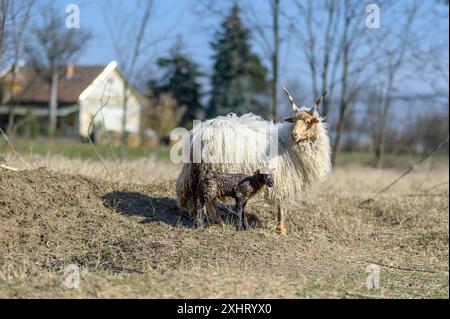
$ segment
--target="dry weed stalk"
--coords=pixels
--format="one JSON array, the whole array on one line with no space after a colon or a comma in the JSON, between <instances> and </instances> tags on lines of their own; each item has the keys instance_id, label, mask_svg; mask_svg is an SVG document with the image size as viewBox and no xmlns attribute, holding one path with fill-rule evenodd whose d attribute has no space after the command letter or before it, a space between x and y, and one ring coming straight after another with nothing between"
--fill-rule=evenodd
<instances>
[{"instance_id":1,"label":"dry weed stalk","mask_svg":"<svg viewBox=\"0 0 450 319\"><path fill-rule=\"evenodd\" d=\"M424 154L417 162L412 165L389 184L381 189L376 193L376 196L386 191L396 184L402 179L412 172L417 166L421 164L430 157L436 152L443 146L449 142L449 136L447 136L447 138L439 144L433 149L429 152ZM362 205L373 201L375 199L373 198L369 198L359 203ZM424 181L423 179L422 184Z\"/></svg>"},{"instance_id":2,"label":"dry weed stalk","mask_svg":"<svg viewBox=\"0 0 450 319\"><path fill-rule=\"evenodd\" d=\"M14 171L18 171L18 169L13 167L8 166L3 164L0 164L0 168L7 170Z\"/></svg>"},{"instance_id":3,"label":"dry weed stalk","mask_svg":"<svg viewBox=\"0 0 450 319\"><path fill-rule=\"evenodd\" d=\"M116 166L117 171L122 180L123 183L126 183L124 176L120 169L120 167L117 162L116 157L112 145L109 133L106 129L105 123L102 110L109 103L110 95L107 96L106 100L104 100L105 91L109 82L106 82L103 88L102 94L99 101L101 106L99 108L91 119L88 128L88 140L90 145L94 151L96 155L100 160L108 173L110 172L109 167L103 157L100 155L91 138L92 129L93 129L94 120L100 112L102 116L102 124L103 128L106 132L107 138L107 144L110 150L112 155L113 161Z\"/></svg>"},{"instance_id":4,"label":"dry weed stalk","mask_svg":"<svg viewBox=\"0 0 450 319\"><path fill-rule=\"evenodd\" d=\"M17 152L14 147L12 143L9 139L8 137L2 129L0 127L0 132L7 143L12 151L24 164L27 168L28 169L32 169L32 166L27 163ZM4 165L2 165L2 168L5 168Z\"/></svg>"}]
</instances>

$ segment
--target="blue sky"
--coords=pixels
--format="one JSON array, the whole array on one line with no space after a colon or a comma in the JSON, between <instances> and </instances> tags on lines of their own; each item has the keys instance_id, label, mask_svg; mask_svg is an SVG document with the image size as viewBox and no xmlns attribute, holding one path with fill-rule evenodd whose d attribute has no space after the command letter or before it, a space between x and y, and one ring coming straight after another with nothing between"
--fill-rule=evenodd
<instances>
[{"instance_id":1,"label":"blue sky","mask_svg":"<svg viewBox=\"0 0 450 319\"><path fill-rule=\"evenodd\" d=\"M157 69L154 64L155 58L164 55L180 35L186 45L185 51L200 65L204 73L209 74L211 67L211 51L209 45L215 31L220 26L220 18L198 14L198 2L194 0L156 0L148 35L149 39L157 37L168 32L164 40L149 48L146 72L150 72L149 77L157 74ZM65 7L69 4L75 3L80 7L81 28L89 29L93 34L93 40L89 42L77 62L81 64L105 64L116 58L110 34L105 18L105 11L109 2L121 2L117 0L56 0L55 4L60 8L62 16L66 16ZM304 87L303 91L309 92L308 75L304 73L306 68L296 42L288 34L284 32L281 50L280 83L284 84L294 80ZM426 15L431 10L435 10L435 0L425 2L423 6L422 18L419 22L419 31L429 33L425 39L430 45L438 41L445 41L448 49L448 21L431 21ZM419 76L414 76L414 69L418 66L411 66L410 70L406 70L404 76L410 88L416 91L427 91L432 82L439 82L438 86L448 85L432 74L426 73ZM248 0L258 4L256 8L258 16L262 19L270 19L267 2L263 0ZM281 0L283 10L289 14L295 12L291 0ZM393 30L397 28L395 21L391 24L387 23L383 24L383 11L381 11L381 18L382 28L389 28ZM219 7L229 8L232 1L219 1ZM262 52L256 40L254 44L254 50L262 56ZM443 6L439 9L448 20L448 9ZM394 2L398 5L408 4L411 0L403 0ZM205 77L202 82L207 86L209 78ZM361 24L366 20L362 11L361 16ZM132 0L128 0L124 2L132 6ZM38 7L45 1L38 0ZM426 81L422 79L429 77Z\"/></svg>"},{"instance_id":2,"label":"blue sky","mask_svg":"<svg viewBox=\"0 0 450 319\"><path fill-rule=\"evenodd\" d=\"M210 37L205 34L212 35L208 30L203 30L204 25L199 26L198 21L199 17L194 14L193 9L196 1L186 0L167 0L163 1L157 1L155 5L155 13L151 19L151 24L149 38L158 37L161 33L165 33L170 29L170 33L164 41L157 44L149 54L154 58L165 52L176 40L178 36L182 37L187 46L186 51L199 63L203 65L209 65L209 58L211 53L209 49L209 43ZM107 25L104 18L105 13L102 11L105 0L97 0L91 1L83 0L79 1L61 0L57 0L63 8L70 3L76 3L80 6L81 27L91 30L94 34L94 40L89 43L87 48L79 60L81 64L101 64L116 58Z\"/></svg>"}]
</instances>

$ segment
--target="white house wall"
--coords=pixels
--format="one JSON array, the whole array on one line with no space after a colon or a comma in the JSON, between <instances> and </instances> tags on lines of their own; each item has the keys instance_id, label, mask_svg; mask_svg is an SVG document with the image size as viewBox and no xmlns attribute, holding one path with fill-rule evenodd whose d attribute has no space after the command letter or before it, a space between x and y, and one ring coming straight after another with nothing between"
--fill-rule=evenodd
<instances>
[{"instance_id":1,"label":"white house wall","mask_svg":"<svg viewBox=\"0 0 450 319\"><path fill-rule=\"evenodd\" d=\"M80 96L84 97L80 101L80 111L79 132L81 136L86 137L88 136L89 123L101 106L101 100L107 103L97 115L94 120L94 127L103 128L103 122L106 129L112 132L122 132L123 99L124 81L115 68L113 71L108 74L100 81L94 81L90 88L87 89L85 93ZM140 128L140 118L141 106L136 96L132 90L128 89L127 117L126 130L131 133L138 133Z\"/></svg>"}]
</instances>

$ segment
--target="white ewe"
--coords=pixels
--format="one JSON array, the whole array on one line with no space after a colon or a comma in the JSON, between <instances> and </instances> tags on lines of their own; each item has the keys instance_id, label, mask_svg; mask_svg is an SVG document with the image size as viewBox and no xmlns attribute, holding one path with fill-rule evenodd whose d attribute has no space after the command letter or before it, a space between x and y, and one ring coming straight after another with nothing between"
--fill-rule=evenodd
<instances>
[{"instance_id":1,"label":"white ewe","mask_svg":"<svg viewBox=\"0 0 450 319\"><path fill-rule=\"evenodd\" d=\"M266 198L269 203L276 203L278 207L278 218L277 229L280 233L285 234L285 210L282 205L286 201L295 199L305 192L310 190L321 183L331 171L329 138L327 132L327 126L318 115L316 109L320 104L326 92L319 98L311 108L298 107L285 88L294 113L293 117L285 119L285 123L274 123L265 121L261 118L252 114L247 114L240 117L231 114L206 121L193 129L189 146L192 153L197 145L201 145L202 165L206 165L213 170L228 173L238 173L249 174L265 166L270 166L275 169L274 175L275 185L266 191ZM176 189L179 207L189 210L191 216L195 216L195 204L196 188L198 184L198 164L185 163L177 180ZM274 137L277 150L276 156L268 156L270 142Z\"/></svg>"}]
</instances>

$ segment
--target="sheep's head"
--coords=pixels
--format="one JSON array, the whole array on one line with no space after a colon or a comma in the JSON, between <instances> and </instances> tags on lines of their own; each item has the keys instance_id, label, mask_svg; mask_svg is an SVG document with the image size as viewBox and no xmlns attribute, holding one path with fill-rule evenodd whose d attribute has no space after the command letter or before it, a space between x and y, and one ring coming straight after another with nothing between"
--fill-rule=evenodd
<instances>
[{"instance_id":1,"label":"sheep's head","mask_svg":"<svg viewBox=\"0 0 450 319\"><path fill-rule=\"evenodd\" d=\"M311 140L316 137L317 124L321 121L318 117L317 109L320 105L323 99L327 92L326 91L319 97L311 108L299 108L290 94L284 86L283 88L287 95L293 111L294 115L295 116L284 119L284 121L294 124L291 134L292 140L296 143L303 141Z\"/></svg>"}]
</instances>

